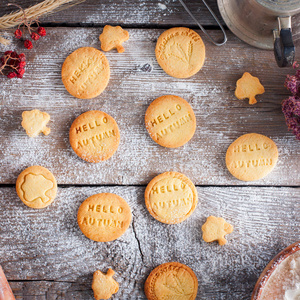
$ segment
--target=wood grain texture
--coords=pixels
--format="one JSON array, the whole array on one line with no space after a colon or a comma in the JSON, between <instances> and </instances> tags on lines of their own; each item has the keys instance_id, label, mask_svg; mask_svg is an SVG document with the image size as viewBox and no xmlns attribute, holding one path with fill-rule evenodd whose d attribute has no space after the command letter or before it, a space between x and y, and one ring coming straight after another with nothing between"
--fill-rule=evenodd
<instances>
[{"instance_id":1,"label":"wood grain texture","mask_svg":"<svg viewBox=\"0 0 300 300\"><path fill-rule=\"evenodd\" d=\"M0 77L0 115L1 127L0 136L1 146L0 183L13 184L21 171L28 166L36 164L49 168L55 175L59 184L116 184L127 185L146 184L157 174L171 170L184 173L197 185L238 185L242 184L259 185L299 185L300 181L299 173L300 163L299 143L287 129L281 109L281 103L289 94L284 85L286 73L294 70L277 68L272 51L258 50L241 42L230 33L228 43L220 49L206 42L207 57L203 69L196 75L188 79L177 79L166 75L156 62L154 51L157 38L164 30L136 29L129 30L130 38L124 45L126 50L122 55L114 51L106 53L111 67L111 78L107 88L100 96L90 100L77 99L68 94L61 81L61 66L66 57L77 48L84 46L93 46L99 49L98 37L103 29L85 28L48 28L48 34L44 39L37 42L32 50L26 52L28 64L23 80ZM194 109L197 121L196 133L189 143L177 149L167 149L158 145L149 137L144 124L144 114L149 104L156 98L166 94L174 94L182 97L188 101ZM114 117L120 127L121 139L119 148L112 158L104 162L96 164L87 163L76 156L69 145L68 136L70 126L75 118L82 113L93 109L102 110ZM266 135L274 140L279 150L279 161L274 171L264 179L256 182L246 183L237 180L230 175L225 166L225 154L228 147L239 135L254 132ZM29 138L21 126L21 112L36 108L48 112L51 117L50 127L52 132L46 137L41 135L37 138ZM259 77L266 90L265 94L258 96L258 104L250 106L247 101L237 100L234 95L236 81L246 71ZM12 47L16 47L18 51L25 51L18 40Z\"/></svg>"},{"instance_id":2,"label":"wood grain texture","mask_svg":"<svg viewBox=\"0 0 300 300\"><path fill-rule=\"evenodd\" d=\"M98 25L113 24L118 24L140 26L149 26L153 25L160 26L169 26L175 24L195 25L193 21L181 5L179 1L169 0L121 0L117 1L109 0L104 1L92 0L88 0L83 3L41 19L42 22L77 24L79 23L83 25L88 24ZM186 3L199 19L203 25L217 25L212 17L200 0L186 0ZM1 1L0 6L0 16L16 10L12 7L7 7L6 1ZM25 8L38 2L31 0L15 0L14 2ZM207 0L212 9L218 16L221 20L217 6L217 0Z\"/></svg>"},{"instance_id":3,"label":"wood grain texture","mask_svg":"<svg viewBox=\"0 0 300 300\"><path fill-rule=\"evenodd\" d=\"M91 282L93 272L98 269L105 271L110 267L116 271L116 279L120 285L120 290L113 299L145 299L143 291L144 281L153 268L162 263L170 261L178 261L191 267L195 272L199 281L199 290L197 299L229 299L234 300L249 299L251 292L260 273L275 254L290 244L299 239L300 188L214 187L197 187L199 198L198 206L189 219L178 225L166 225L155 220L147 211L144 204L144 187L111 187L79 187L59 188L57 198L51 206L42 210L36 210L26 207L18 198L13 188L0 188L0 250L1 264L12 287L17 299L85 299L92 299ZM122 196L129 204L133 213L133 221L126 233L116 241L105 243L97 243L86 238L78 227L76 217L79 206L88 196L102 192L111 192ZM207 244L202 239L201 227L209 215L221 216L234 226L234 232L227 236L228 243L222 247L215 243Z\"/></svg>"}]
</instances>

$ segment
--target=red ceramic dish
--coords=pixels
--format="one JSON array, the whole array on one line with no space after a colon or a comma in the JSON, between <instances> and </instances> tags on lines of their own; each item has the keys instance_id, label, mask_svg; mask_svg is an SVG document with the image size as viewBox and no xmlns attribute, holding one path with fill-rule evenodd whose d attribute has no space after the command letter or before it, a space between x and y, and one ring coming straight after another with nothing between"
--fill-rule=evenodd
<instances>
[{"instance_id":1,"label":"red ceramic dish","mask_svg":"<svg viewBox=\"0 0 300 300\"><path fill-rule=\"evenodd\" d=\"M266 284L269 278L279 265L279 264L287 258L292 254L300 250L300 241L297 242L289 246L282 251L274 257L266 267L260 276L256 284L252 294L251 300L257 300L261 299L261 295Z\"/></svg>"}]
</instances>

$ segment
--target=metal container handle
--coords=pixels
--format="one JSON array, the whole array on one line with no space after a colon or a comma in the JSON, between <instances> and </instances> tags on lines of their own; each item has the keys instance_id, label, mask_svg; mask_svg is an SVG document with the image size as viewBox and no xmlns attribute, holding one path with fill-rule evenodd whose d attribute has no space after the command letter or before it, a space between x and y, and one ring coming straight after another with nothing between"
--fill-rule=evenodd
<instances>
[{"instance_id":1,"label":"metal container handle","mask_svg":"<svg viewBox=\"0 0 300 300\"><path fill-rule=\"evenodd\" d=\"M274 52L277 63L279 67L287 67L292 66L294 61L295 55L295 47L293 41L292 34L291 21L291 17L289 16L287 17L278 17L278 19L279 29L277 29L273 30L274 40Z\"/></svg>"},{"instance_id":2,"label":"metal container handle","mask_svg":"<svg viewBox=\"0 0 300 300\"><path fill-rule=\"evenodd\" d=\"M214 19L215 20L222 31L223 33L223 41L221 42L217 42L212 38L198 21L193 14L186 5L183 0L179 0L179 1L188 13L196 23L202 31L213 44L217 46L221 46L225 44L227 41L227 36L225 30L216 16L205 0L202 0L202 1Z\"/></svg>"}]
</instances>

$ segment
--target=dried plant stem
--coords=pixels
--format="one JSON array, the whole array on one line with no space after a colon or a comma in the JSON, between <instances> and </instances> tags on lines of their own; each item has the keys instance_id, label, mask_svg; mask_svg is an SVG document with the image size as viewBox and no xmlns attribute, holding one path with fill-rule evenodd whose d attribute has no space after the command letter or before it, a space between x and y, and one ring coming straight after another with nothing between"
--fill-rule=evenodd
<instances>
[{"instance_id":1,"label":"dried plant stem","mask_svg":"<svg viewBox=\"0 0 300 300\"><path fill-rule=\"evenodd\" d=\"M28 8L24 10L25 13L28 20L38 19L40 16L58 11L79 3L86 1L84 0L44 0L44 1ZM0 29L6 29L11 28L17 26L22 22L23 18L23 13L21 9L19 11L0 17Z\"/></svg>"},{"instance_id":2,"label":"dried plant stem","mask_svg":"<svg viewBox=\"0 0 300 300\"><path fill-rule=\"evenodd\" d=\"M7 44L8 46L11 42L8 40L0 36L0 43L6 46Z\"/></svg>"}]
</instances>

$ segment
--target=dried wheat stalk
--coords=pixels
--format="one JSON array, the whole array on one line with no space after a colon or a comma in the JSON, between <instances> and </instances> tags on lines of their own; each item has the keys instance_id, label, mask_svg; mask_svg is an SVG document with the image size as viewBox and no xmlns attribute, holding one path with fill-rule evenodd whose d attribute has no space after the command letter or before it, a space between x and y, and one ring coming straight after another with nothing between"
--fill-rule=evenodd
<instances>
[{"instance_id":1,"label":"dried wheat stalk","mask_svg":"<svg viewBox=\"0 0 300 300\"><path fill-rule=\"evenodd\" d=\"M24 10L28 20L34 20L44 15L56 12L85 1L86 0L44 0L44 1L28 8ZM0 29L6 29L11 28L17 26L22 22L23 12L20 10L0 17ZM0 43L7 44L7 40L0 36Z\"/></svg>"}]
</instances>

